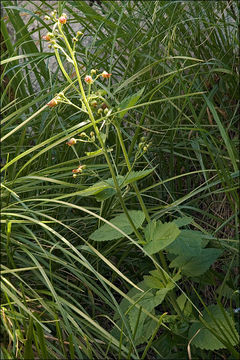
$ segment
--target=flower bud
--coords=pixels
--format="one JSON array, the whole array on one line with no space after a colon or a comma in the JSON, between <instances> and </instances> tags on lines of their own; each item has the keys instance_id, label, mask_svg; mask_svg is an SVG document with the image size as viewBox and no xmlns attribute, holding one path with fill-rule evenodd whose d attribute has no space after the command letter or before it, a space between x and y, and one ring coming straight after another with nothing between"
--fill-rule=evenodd
<instances>
[{"instance_id":1,"label":"flower bud","mask_svg":"<svg viewBox=\"0 0 240 360\"><path fill-rule=\"evenodd\" d=\"M96 101L92 101L90 104L91 106L96 107L97 105L97 101L95 100Z\"/></svg>"},{"instance_id":2,"label":"flower bud","mask_svg":"<svg viewBox=\"0 0 240 360\"><path fill-rule=\"evenodd\" d=\"M46 41L50 41L51 39L52 34L51 33L47 33L47 35L42 36L42 39Z\"/></svg>"},{"instance_id":3,"label":"flower bud","mask_svg":"<svg viewBox=\"0 0 240 360\"><path fill-rule=\"evenodd\" d=\"M146 146L144 146L143 149L143 151L147 151L148 147Z\"/></svg>"},{"instance_id":4,"label":"flower bud","mask_svg":"<svg viewBox=\"0 0 240 360\"><path fill-rule=\"evenodd\" d=\"M104 102L103 104L102 102L101 107L103 110L107 108L107 106Z\"/></svg>"},{"instance_id":5,"label":"flower bud","mask_svg":"<svg viewBox=\"0 0 240 360\"><path fill-rule=\"evenodd\" d=\"M110 109L106 108L104 110L104 114L107 115L107 114L109 110Z\"/></svg>"},{"instance_id":6,"label":"flower bud","mask_svg":"<svg viewBox=\"0 0 240 360\"><path fill-rule=\"evenodd\" d=\"M71 138L68 142L65 143L70 146L71 146L76 144L77 142L75 138Z\"/></svg>"},{"instance_id":7,"label":"flower bud","mask_svg":"<svg viewBox=\"0 0 240 360\"><path fill-rule=\"evenodd\" d=\"M82 35L84 34L80 31L78 31L76 35L77 37Z\"/></svg>"},{"instance_id":8,"label":"flower bud","mask_svg":"<svg viewBox=\"0 0 240 360\"><path fill-rule=\"evenodd\" d=\"M50 20L50 18L47 14L44 18L44 20Z\"/></svg>"},{"instance_id":9,"label":"flower bud","mask_svg":"<svg viewBox=\"0 0 240 360\"><path fill-rule=\"evenodd\" d=\"M103 110L101 107L100 110L99 108L97 112L99 113L97 114L101 114L103 111Z\"/></svg>"},{"instance_id":10,"label":"flower bud","mask_svg":"<svg viewBox=\"0 0 240 360\"><path fill-rule=\"evenodd\" d=\"M102 71L104 72L100 75L104 78L111 78L109 77L113 74L110 74L105 71Z\"/></svg>"},{"instance_id":11,"label":"flower bud","mask_svg":"<svg viewBox=\"0 0 240 360\"><path fill-rule=\"evenodd\" d=\"M86 75L84 79L86 83L91 84L93 83L93 80L91 76L89 75L87 75L87 77Z\"/></svg>"},{"instance_id":12,"label":"flower bud","mask_svg":"<svg viewBox=\"0 0 240 360\"><path fill-rule=\"evenodd\" d=\"M90 134L91 137L94 137L95 135L93 131L91 131Z\"/></svg>"},{"instance_id":13,"label":"flower bud","mask_svg":"<svg viewBox=\"0 0 240 360\"><path fill-rule=\"evenodd\" d=\"M50 107L55 107L58 103L56 99L54 98L48 103L46 104Z\"/></svg>"},{"instance_id":14,"label":"flower bud","mask_svg":"<svg viewBox=\"0 0 240 360\"><path fill-rule=\"evenodd\" d=\"M87 137L87 134L84 132L83 132L78 135L81 137Z\"/></svg>"},{"instance_id":15,"label":"flower bud","mask_svg":"<svg viewBox=\"0 0 240 360\"><path fill-rule=\"evenodd\" d=\"M91 74L93 74L91 75L96 74L96 70L95 69L91 69Z\"/></svg>"}]
</instances>

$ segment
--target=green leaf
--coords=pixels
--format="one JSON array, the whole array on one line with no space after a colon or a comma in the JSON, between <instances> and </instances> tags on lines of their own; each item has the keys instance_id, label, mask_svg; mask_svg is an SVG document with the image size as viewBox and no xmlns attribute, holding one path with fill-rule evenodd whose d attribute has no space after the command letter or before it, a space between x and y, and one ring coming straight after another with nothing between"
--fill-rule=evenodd
<instances>
[{"instance_id":1,"label":"green leaf","mask_svg":"<svg viewBox=\"0 0 240 360\"><path fill-rule=\"evenodd\" d=\"M169 290L170 290L175 287L174 281L175 282L176 282L181 279L181 275L179 274L174 275L176 276L171 277L173 281L169 280L167 281L169 281L165 286L165 276L163 279L163 275L158 269L156 270L150 271L151 276L144 276L144 285L148 288L154 288L161 289L166 288Z\"/></svg>"},{"instance_id":2,"label":"green leaf","mask_svg":"<svg viewBox=\"0 0 240 360\"><path fill-rule=\"evenodd\" d=\"M93 156L98 155L102 153L103 155L103 149L98 149L98 150L91 152L86 152L84 153L88 156Z\"/></svg>"},{"instance_id":3,"label":"green leaf","mask_svg":"<svg viewBox=\"0 0 240 360\"><path fill-rule=\"evenodd\" d=\"M77 195L84 196L89 196L94 195L106 189L108 189L112 187L107 181L102 181L95 184L88 188L81 191L77 192Z\"/></svg>"},{"instance_id":4,"label":"green leaf","mask_svg":"<svg viewBox=\"0 0 240 360\"><path fill-rule=\"evenodd\" d=\"M204 244L204 242L203 238L204 234L198 231L188 230L182 230L180 234L173 243L169 245L166 249L168 252L176 255L180 255L184 254L185 257L195 256L200 255L201 252Z\"/></svg>"},{"instance_id":5,"label":"green leaf","mask_svg":"<svg viewBox=\"0 0 240 360\"><path fill-rule=\"evenodd\" d=\"M228 312L224 310L225 314L224 315L218 305L209 305L208 310L212 316L209 315L205 308L203 312L203 318L206 322L209 327L216 331L217 335L222 338L227 342L229 342L234 346L238 344L238 336L233 319ZM206 350L218 350L226 347L218 338L199 321L198 321L192 325L189 330L189 340L193 337L199 329L201 329L199 333L192 339L192 344L199 348ZM217 323L216 325L215 320Z\"/></svg>"},{"instance_id":6,"label":"green leaf","mask_svg":"<svg viewBox=\"0 0 240 360\"><path fill-rule=\"evenodd\" d=\"M173 221L178 227L180 227L185 226L191 224L193 220L192 217L188 217L187 216L179 218L178 218Z\"/></svg>"},{"instance_id":7,"label":"green leaf","mask_svg":"<svg viewBox=\"0 0 240 360\"><path fill-rule=\"evenodd\" d=\"M190 316L192 313L192 305L186 297L185 294L181 294L177 299L177 302L181 310L184 314L186 316Z\"/></svg>"},{"instance_id":8,"label":"green leaf","mask_svg":"<svg viewBox=\"0 0 240 360\"><path fill-rule=\"evenodd\" d=\"M103 201L111 197L116 194L116 191L113 179L112 178L108 178L110 179L105 180L105 183L111 186L108 187L110 188L106 188L96 194L95 195L96 200L99 201ZM118 176L117 177L117 181L119 186L122 184L124 177L120 175Z\"/></svg>"},{"instance_id":9,"label":"green leaf","mask_svg":"<svg viewBox=\"0 0 240 360\"><path fill-rule=\"evenodd\" d=\"M109 189L106 189L102 191L95 195L96 200L99 201L103 201L111 197L116 194L116 190L112 188L107 188Z\"/></svg>"},{"instance_id":10,"label":"green leaf","mask_svg":"<svg viewBox=\"0 0 240 360\"><path fill-rule=\"evenodd\" d=\"M90 239L94 240L95 241L108 241L118 239L123 237L123 234L116 229L107 224L105 224L95 231L90 235ZM115 218L110 221L110 223L114 225L126 234L129 235L133 232L133 229L126 215L122 214L115 217ZM145 218L144 214L142 211L132 210L128 212L128 213L132 220L136 228L139 228L142 224Z\"/></svg>"},{"instance_id":11,"label":"green leaf","mask_svg":"<svg viewBox=\"0 0 240 360\"><path fill-rule=\"evenodd\" d=\"M213 104L206 96L207 95L203 95L204 98L213 116L213 117L217 124L223 140L224 141L230 158L233 165L234 171L238 171L238 166L236 162L236 154L237 152L233 150L234 144L234 143L229 137L228 133L227 133L225 128L220 120L220 119L217 113Z\"/></svg>"},{"instance_id":12,"label":"green leaf","mask_svg":"<svg viewBox=\"0 0 240 360\"><path fill-rule=\"evenodd\" d=\"M148 169L150 170L133 171L132 171L127 175L125 180L124 181L122 185L123 187L126 186L131 183L139 180L149 175L155 169Z\"/></svg>"},{"instance_id":13,"label":"green leaf","mask_svg":"<svg viewBox=\"0 0 240 360\"><path fill-rule=\"evenodd\" d=\"M171 262L169 266L170 268L177 267L181 268L183 274L190 277L199 276L206 272L209 268L223 252L223 250L219 249L212 248L208 248L206 249L201 249L201 253L196 256L187 256L184 254L178 256Z\"/></svg>"},{"instance_id":14,"label":"green leaf","mask_svg":"<svg viewBox=\"0 0 240 360\"><path fill-rule=\"evenodd\" d=\"M157 278L153 276L144 276L144 282L147 287L152 288L160 289L163 288L163 283Z\"/></svg>"},{"instance_id":15,"label":"green leaf","mask_svg":"<svg viewBox=\"0 0 240 360\"><path fill-rule=\"evenodd\" d=\"M154 314L155 313L154 309L162 303L169 289L161 289L155 294L147 289L145 283L141 282L137 285L146 292L144 293L140 292L136 289L132 289L127 293L128 297L132 298L135 302L150 313ZM140 316L134 341L136 345L146 342L151 335L153 330L156 326L156 322L153 321L146 313L142 311ZM134 332L136 326L139 310L139 308L131 304L124 298L120 305L122 311L128 314L131 331Z\"/></svg>"},{"instance_id":16,"label":"green leaf","mask_svg":"<svg viewBox=\"0 0 240 360\"><path fill-rule=\"evenodd\" d=\"M124 99L119 105L119 110L123 110L125 111L121 111L119 114L119 118L122 119L127 112L128 110L128 108L133 107L137 102L141 96L144 90L144 88L143 88L137 92L133 95L131 95ZM123 109L127 109L125 110Z\"/></svg>"},{"instance_id":17,"label":"green leaf","mask_svg":"<svg viewBox=\"0 0 240 360\"><path fill-rule=\"evenodd\" d=\"M102 201L110 197L116 193L113 180L114 179L110 178L103 181L98 182L91 186L83 190L74 193L74 195L83 196L88 196L95 195L98 201ZM119 175L117 179L119 186L123 181L124 177Z\"/></svg>"},{"instance_id":18,"label":"green leaf","mask_svg":"<svg viewBox=\"0 0 240 360\"><path fill-rule=\"evenodd\" d=\"M32 342L33 338L33 321L32 316L29 320L28 331L27 330L26 342L24 348L24 356L23 354L24 359L33 359L34 357Z\"/></svg>"},{"instance_id":19,"label":"green leaf","mask_svg":"<svg viewBox=\"0 0 240 360\"><path fill-rule=\"evenodd\" d=\"M161 221L155 222L153 221L146 226L145 233L146 241L148 242L144 247L144 248L150 255L154 254L163 249L174 241L180 233L180 231L177 226L177 225L172 222L168 223L161 223Z\"/></svg>"}]
</instances>

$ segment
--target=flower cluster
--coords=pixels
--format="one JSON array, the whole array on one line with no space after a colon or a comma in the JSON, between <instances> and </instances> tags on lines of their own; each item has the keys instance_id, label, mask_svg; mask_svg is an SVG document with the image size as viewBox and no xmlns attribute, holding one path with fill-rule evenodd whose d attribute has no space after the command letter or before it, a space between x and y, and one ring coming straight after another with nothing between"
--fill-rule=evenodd
<instances>
[{"instance_id":1,"label":"flower cluster","mask_svg":"<svg viewBox=\"0 0 240 360\"><path fill-rule=\"evenodd\" d=\"M73 169L72 171L74 179L76 176L77 178L77 174L82 173L82 172L86 167L86 165L79 165L77 169Z\"/></svg>"},{"instance_id":2,"label":"flower cluster","mask_svg":"<svg viewBox=\"0 0 240 360\"><path fill-rule=\"evenodd\" d=\"M104 71L96 76L96 77L94 80L92 76L96 74L97 70L93 69L91 71L91 75L86 75L84 79L84 80L86 83L91 85L91 84L101 76L103 79L106 78L111 78L109 77L113 74L107 73L109 72Z\"/></svg>"}]
</instances>

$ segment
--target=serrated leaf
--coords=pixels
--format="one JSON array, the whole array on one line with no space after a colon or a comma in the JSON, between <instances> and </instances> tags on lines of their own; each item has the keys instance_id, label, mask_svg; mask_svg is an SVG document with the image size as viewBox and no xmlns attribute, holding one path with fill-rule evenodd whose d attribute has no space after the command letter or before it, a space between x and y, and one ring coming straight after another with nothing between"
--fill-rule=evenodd
<instances>
[{"instance_id":1,"label":"serrated leaf","mask_svg":"<svg viewBox=\"0 0 240 360\"><path fill-rule=\"evenodd\" d=\"M138 91L138 92L134 94L129 96L122 101L119 105L119 110L123 110L125 111L122 111L118 114L120 119L122 119L127 112L128 110L127 108L133 107L137 102L141 96L144 90L144 88ZM125 108L126 110L124 110Z\"/></svg>"},{"instance_id":2,"label":"serrated leaf","mask_svg":"<svg viewBox=\"0 0 240 360\"><path fill-rule=\"evenodd\" d=\"M143 294L138 294L134 297L136 301L141 297L141 300L138 301L139 306L140 305L149 312L154 312L155 307L161 304L169 290L165 288L157 291L156 296L152 292L148 292L143 298ZM144 312L141 312L135 336L135 338L138 344L145 342L149 338L151 334L144 331L144 324L146 329L146 327L150 326L151 320ZM138 315L139 310L137 307L133 307L128 313L130 326L133 333L135 331ZM156 327L156 322L155 325Z\"/></svg>"},{"instance_id":3,"label":"serrated leaf","mask_svg":"<svg viewBox=\"0 0 240 360\"><path fill-rule=\"evenodd\" d=\"M184 294L182 294L177 298L177 302L182 312L183 312L185 316L190 316L192 313L192 305L188 300Z\"/></svg>"},{"instance_id":4,"label":"serrated leaf","mask_svg":"<svg viewBox=\"0 0 240 360\"><path fill-rule=\"evenodd\" d=\"M141 292L135 288L132 288L127 294L127 296L135 301L139 305L150 313L155 314L155 308L162 303L169 289L162 289L154 295L154 293L150 290L149 290L144 281L141 282L136 285L145 292ZM142 311L140 316L138 325L134 340L134 343L136 346L145 342L149 339L153 332L156 327L156 322L146 314ZM137 317L139 312L139 307L134 306L124 297L120 304L120 308L123 313L127 314L131 330L133 333L136 326ZM120 319L119 312L116 312L114 318L115 321L117 321L117 325L121 328L121 322L118 320ZM114 328L113 334L120 336L120 332Z\"/></svg>"},{"instance_id":5,"label":"serrated leaf","mask_svg":"<svg viewBox=\"0 0 240 360\"><path fill-rule=\"evenodd\" d=\"M88 188L78 192L77 195L84 196L89 196L94 195L104 190L105 189L111 188L112 186L106 182L105 182L102 181L95 184Z\"/></svg>"},{"instance_id":6,"label":"serrated leaf","mask_svg":"<svg viewBox=\"0 0 240 360\"><path fill-rule=\"evenodd\" d=\"M101 181L96 183L88 188L78 192L77 195L84 196L88 196L95 195L95 196L98 201L102 201L114 195L116 192L114 185L113 179L109 178L104 181ZM117 179L119 186L123 181L124 177L122 176L118 176Z\"/></svg>"},{"instance_id":7,"label":"serrated leaf","mask_svg":"<svg viewBox=\"0 0 240 360\"><path fill-rule=\"evenodd\" d=\"M103 201L111 197L116 194L116 191L114 182L112 178L110 178L106 180L105 179L104 183L110 185L109 188L106 188L96 194L95 197L97 201ZM123 181L124 177L120 175L118 177L117 175L117 180L119 187Z\"/></svg>"},{"instance_id":8,"label":"serrated leaf","mask_svg":"<svg viewBox=\"0 0 240 360\"><path fill-rule=\"evenodd\" d=\"M96 200L99 201L103 201L111 197L116 194L116 190L113 188L109 188L107 189L106 189L102 191L95 195Z\"/></svg>"},{"instance_id":9,"label":"serrated leaf","mask_svg":"<svg viewBox=\"0 0 240 360\"><path fill-rule=\"evenodd\" d=\"M181 268L183 274L190 277L199 276L206 272L209 268L223 252L223 250L219 249L212 248L208 248L206 249L201 249L201 253L196 256L187 256L184 254L178 256L170 263L169 267L171 268L176 267Z\"/></svg>"},{"instance_id":10,"label":"serrated leaf","mask_svg":"<svg viewBox=\"0 0 240 360\"><path fill-rule=\"evenodd\" d=\"M131 183L139 180L149 175L155 169L148 169L150 170L133 171L132 171L128 174L126 178L122 184L122 186L126 186Z\"/></svg>"},{"instance_id":11,"label":"serrated leaf","mask_svg":"<svg viewBox=\"0 0 240 360\"><path fill-rule=\"evenodd\" d=\"M152 288L161 289L163 287L163 283L157 278L153 276L144 276L144 283L145 283L147 287Z\"/></svg>"},{"instance_id":12,"label":"serrated leaf","mask_svg":"<svg viewBox=\"0 0 240 360\"><path fill-rule=\"evenodd\" d=\"M175 286L174 282L176 282L181 279L181 275L180 274L176 274L176 275L172 277L172 282L169 278L167 284L165 284L165 276L163 279L163 274L158 270L155 270L148 272L152 275L148 276L144 276L144 283L147 288L152 288L161 289L165 288L169 290L173 289Z\"/></svg>"},{"instance_id":13,"label":"serrated leaf","mask_svg":"<svg viewBox=\"0 0 240 360\"><path fill-rule=\"evenodd\" d=\"M177 255L185 254L183 255L187 257L190 256L195 256L200 255L203 245L203 238L204 234L199 231L187 230L182 230L180 234L176 239L176 240L169 245L166 249L168 252Z\"/></svg>"},{"instance_id":14,"label":"serrated leaf","mask_svg":"<svg viewBox=\"0 0 240 360\"><path fill-rule=\"evenodd\" d=\"M159 222L152 222L152 225L149 223L145 232L146 241L148 242L144 247L145 250L151 255L156 253L172 243L177 237L180 233L180 231L177 226L177 225L172 222L168 223L162 223L158 221Z\"/></svg>"},{"instance_id":15,"label":"serrated leaf","mask_svg":"<svg viewBox=\"0 0 240 360\"><path fill-rule=\"evenodd\" d=\"M227 311L225 311L225 317L218 305L210 305L207 310L212 314L212 318L205 309L203 312L203 320L205 320L208 326L216 331L217 334L226 341L232 343L230 344L234 346L238 344L239 338L235 326L233 319ZM189 335L189 340L194 336L199 329L201 329L199 333L194 337L191 343L197 347L206 350L218 350L226 347L218 338L199 321L190 326L188 337ZM216 325L215 320L217 323Z\"/></svg>"},{"instance_id":16,"label":"serrated leaf","mask_svg":"<svg viewBox=\"0 0 240 360\"><path fill-rule=\"evenodd\" d=\"M153 240L154 240L155 233L157 225L157 223L155 219L153 221L149 222L145 228L144 233L145 237L145 241L148 243ZM158 222L158 226L163 223L159 220Z\"/></svg>"},{"instance_id":17,"label":"serrated leaf","mask_svg":"<svg viewBox=\"0 0 240 360\"><path fill-rule=\"evenodd\" d=\"M173 221L178 227L180 227L185 226L191 224L193 220L192 217L188 217L187 216L179 218L178 218Z\"/></svg>"},{"instance_id":18,"label":"serrated leaf","mask_svg":"<svg viewBox=\"0 0 240 360\"><path fill-rule=\"evenodd\" d=\"M105 224L95 231L90 235L90 239L94 240L95 241L108 241L118 239L123 237L123 234L109 225ZM122 214L117 216L109 222L111 223L128 235L130 235L133 231L133 229L126 215ZM139 228L142 224L144 222L145 216L143 212L135 210L132 210L128 212L128 213L132 220L136 228Z\"/></svg>"}]
</instances>

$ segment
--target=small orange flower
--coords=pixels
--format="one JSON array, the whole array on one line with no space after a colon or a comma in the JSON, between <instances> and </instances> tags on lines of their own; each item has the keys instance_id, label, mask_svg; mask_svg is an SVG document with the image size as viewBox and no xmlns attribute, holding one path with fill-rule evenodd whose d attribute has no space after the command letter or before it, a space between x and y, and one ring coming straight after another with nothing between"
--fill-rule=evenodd
<instances>
[{"instance_id":1,"label":"small orange flower","mask_svg":"<svg viewBox=\"0 0 240 360\"><path fill-rule=\"evenodd\" d=\"M87 75L87 77L86 75L84 79L86 83L91 84L93 83L93 80L91 76L89 75Z\"/></svg>"},{"instance_id":2,"label":"small orange flower","mask_svg":"<svg viewBox=\"0 0 240 360\"><path fill-rule=\"evenodd\" d=\"M100 75L104 78L110 78L111 75L113 75L105 71L102 71L104 72Z\"/></svg>"},{"instance_id":3,"label":"small orange flower","mask_svg":"<svg viewBox=\"0 0 240 360\"><path fill-rule=\"evenodd\" d=\"M43 40L48 41L52 40L51 39L50 35L48 34L43 36L42 35Z\"/></svg>"},{"instance_id":4,"label":"small orange flower","mask_svg":"<svg viewBox=\"0 0 240 360\"><path fill-rule=\"evenodd\" d=\"M48 103L46 104L50 107L55 107L58 103L56 99L54 98Z\"/></svg>"},{"instance_id":5,"label":"small orange flower","mask_svg":"<svg viewBox=\"0 0 240 360\"><path fill-rule=\"evenodd\" d=\"M65 143L70 146L71 146L76 144L77 142L75 138L71 138L68 142Z\"/></svg>"},{"instance_id":6,"label":"small orange flower","mask_svg":"<svg viewBox=\"0 0 240 360\"><path fill-rule=\"evenodd\" d=\"M79 165L77 169L73 169L72 172L74 174L83 172L81 171L87 166L83 165Z\"/></svg>"},{"instance_id":7,"label":"small orange flower","mask_svg":"<svg viewBox=\"0 0 240 360\"><path fill-rule=\"evenodd\" d=\"M59 18L59 22L62 24L66 24L67 20L67 18L65 14L61 14L63 15Z\"/></svg>"}]
</instances>

